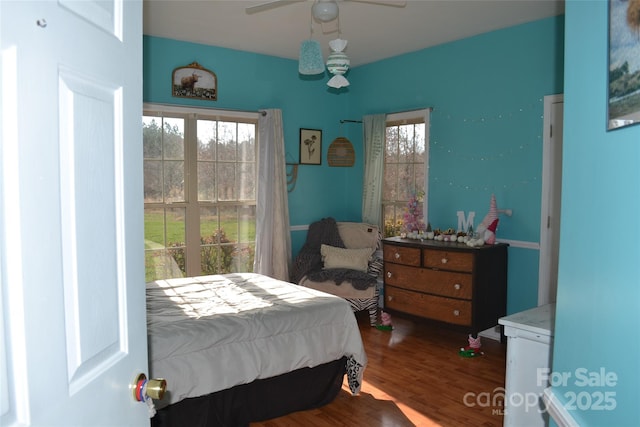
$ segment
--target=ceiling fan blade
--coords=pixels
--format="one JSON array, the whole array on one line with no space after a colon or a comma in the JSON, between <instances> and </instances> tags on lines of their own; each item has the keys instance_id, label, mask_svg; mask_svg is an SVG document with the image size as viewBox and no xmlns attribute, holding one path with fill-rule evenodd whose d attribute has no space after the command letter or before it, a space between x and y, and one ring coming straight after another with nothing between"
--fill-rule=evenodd
<instances>
[{"instance_id":1,"label":"ceiling fan blade","mask_svg":"<svg viewBox=\"0 0 640 427\"><path fill-rule=\"evenodd\" d=\"M406 7L407 3L407 1L403 0L344 0L347 1L358 2L362 3L366 3L378 5L390 6L395 7L402 8Z\"/></svg>"},{"instance_id":2,"label":"ceiling fan blade","mask_svg":"<svg viewBox=\"0 0 640 427\"><path fill-rule=\"evenodd\" d=\"M248 14L252 14L264 11L294 3L305 1L306 0L271 0L273 1L268 1L257 5L251 6L245 8L245 12Z\"/></svg>"}]
</instances>

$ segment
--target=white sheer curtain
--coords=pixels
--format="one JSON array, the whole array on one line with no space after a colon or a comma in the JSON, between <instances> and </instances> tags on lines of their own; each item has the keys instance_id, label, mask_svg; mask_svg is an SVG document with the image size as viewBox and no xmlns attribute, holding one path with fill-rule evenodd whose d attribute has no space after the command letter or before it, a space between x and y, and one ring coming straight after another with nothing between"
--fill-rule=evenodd
<instances>
[{"instance_id":1,"label":"white sheer curtain","mask_svg":"<svg viewBox=\"0 0 640 427\"><path fill-rule=\"evenodd\" d=\"M262 274L285 281L289 281L289 266L291 262L291 244L286 175L285 152L281 109L267 109L264 115L260 116L258 123L258 167L256 225L256 246L254 262L254 272Z\"/></svg>"},{"instance_id":2,"label":"white sheer curtain","mask_svg":"<svg viewBox=\"0 0 640 427\"><path fill-rule=\"evenodd\" d=\"M423 203L423 217L426 225L429 221L428 216L429 208L428 204L429 196L429 179L430 157L430 118L433 108L430 107L423 110L424 120L424 134L425 142L424 169L425 173L424 182L424 187L425 193Z\"/></svg>"},{"instance_id":3,"label":"white sheer curtain","mask_svg":"<svg viewBox=\"0 0 640 427\"><path fill-rule=\"evenodd\" d=\"M382 191L384 167L384 152L386 121L386 115L383 114L363 116L364 148L364 171L363 190L362 213L362 221L371 224L378 225L382 231L383 224L381 224L381 211Z\"/></svg>"}]
</instances>

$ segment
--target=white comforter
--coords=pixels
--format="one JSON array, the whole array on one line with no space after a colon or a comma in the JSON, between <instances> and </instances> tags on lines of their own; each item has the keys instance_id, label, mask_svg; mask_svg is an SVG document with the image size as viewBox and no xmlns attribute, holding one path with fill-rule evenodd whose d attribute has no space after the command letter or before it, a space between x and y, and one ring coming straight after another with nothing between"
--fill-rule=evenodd
<instances>
[{"instance_id":1,"label":"white comforter","mask_svg":"<svg viewBox=\"0 0 640 427\"><path fill-rule=\"evenodd\" d=\"M355 395L359 392L363 371L367 361L357 323L348 303L338 297L253 273L241 273L154 281L147 284L147 315L150 374L152 378L165 378L168 384L167 393L162 401L156 402L157 408L175 403L185 398L204 395L258 379L271 377L305 367L312 367L347 356L350 389Z\"/></svg>"}]
</instances>

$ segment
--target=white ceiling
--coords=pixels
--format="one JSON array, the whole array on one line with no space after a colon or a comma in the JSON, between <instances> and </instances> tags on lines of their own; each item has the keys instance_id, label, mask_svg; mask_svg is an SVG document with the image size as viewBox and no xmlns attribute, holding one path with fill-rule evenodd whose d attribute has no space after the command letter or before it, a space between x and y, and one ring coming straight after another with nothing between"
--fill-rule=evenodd
<instances>
[{"instance_id":1,"label":"white ceiling","mask_svg":"<svg viewBox=\"0 0 640 427\"><path fill-rule=\"evenodd\" d=\"M339 20L343 39L348 40L347 52L352 67L491 31L564 13L564 0L409 0L404 8L393 7L345 0L338 0L340 11ZM312 0L296 2L253 14L247 14L244 8L269 1L223 0L144 0L144 34L294 59L298 57L300 42L310 36ZM328 41L339 37L337 31L324 34L320 24L314 23L314 36L323 46L325 55L329 54ZM325 30L338 27L335 21L325 25Z\"/></svg>"}]
</instances>

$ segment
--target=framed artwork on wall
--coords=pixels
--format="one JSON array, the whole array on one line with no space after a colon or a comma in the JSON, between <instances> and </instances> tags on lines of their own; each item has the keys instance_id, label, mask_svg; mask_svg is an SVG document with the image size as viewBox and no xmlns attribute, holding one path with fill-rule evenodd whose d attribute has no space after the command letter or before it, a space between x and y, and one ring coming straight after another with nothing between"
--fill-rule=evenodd
<instances>
[{"instance_id":1,"label":"framed artwork on wall","mask_svg":"<svg viewBox=\"0 0 640 427\"><path fill-rule=\"evenodd\" d=\"M308 129L300 128L300 164L315 165L320 165L322 157L322 131L315 129Z\"/></svg>"},{"instance_id":2,"label":"framed artwork on wall","mask_svg":"<svg viewBox=\"0 0 640 427\"><path fill-rule=\"evenodd\" d=\"M630 0L626 1L614 0L609 0L609 38L608 81L607 130L617 129L626 126L640 123L640 36L640 0Z\"/></svg>"},{"instance_id":3,"label":"framed artwork on wall","mask_svg":"<svg viewBox=\"0 0 640 427\"><path fill-rule=\"evenodd\" d=\"M172 96L177 97L192 98L216 101L218 91L217 84L217 77L215 73L203 67L196 62L194 62L186 66L175 68L172 74Z\"/></svg>"}]
</instances>

